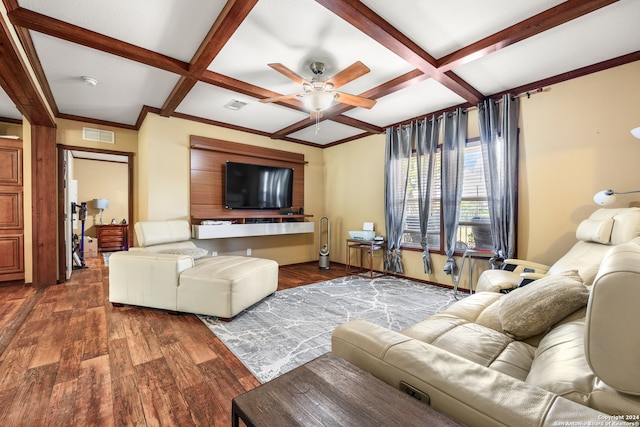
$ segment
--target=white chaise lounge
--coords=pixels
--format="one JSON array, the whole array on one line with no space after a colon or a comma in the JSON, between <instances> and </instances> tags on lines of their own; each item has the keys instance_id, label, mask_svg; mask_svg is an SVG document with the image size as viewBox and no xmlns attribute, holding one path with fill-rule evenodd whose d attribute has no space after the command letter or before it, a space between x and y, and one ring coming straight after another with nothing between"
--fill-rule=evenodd
<instances>
[{"instance_id":1,"label":"white chaise lounge","mask_svg":"<svg viewBox=\"0 0 640 427\"><path fill-rule=\"evenodd\" d=\"M126 304L167 310L173 312L183 312L210 315L228 320L276 291L278 283L278 265L274 260L237 256L206 256L207 251L196 247L192 240L188 221L137 222L134 227L138 246L126 251L111 254L109 261L109 300L115 306Z\"/></svg>"}]
</instances>

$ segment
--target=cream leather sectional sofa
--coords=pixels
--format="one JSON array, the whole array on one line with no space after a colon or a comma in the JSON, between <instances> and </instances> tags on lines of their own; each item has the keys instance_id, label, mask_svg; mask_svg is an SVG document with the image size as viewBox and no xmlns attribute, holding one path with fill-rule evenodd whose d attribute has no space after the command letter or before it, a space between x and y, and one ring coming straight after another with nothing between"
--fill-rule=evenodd
<instances>
[{"instance_id":1,"label":"cream leather sectional sofa","mask_svg":"<svg viewBox=\"0 0 640 427\"><path fill-rule=\"evenodd\" d=\"M128 251L117 252L111 255L109 261L109 301L116 306L125 304L162 309L171 311L210 315L228 321L247 308L275 292L278 285L278 265L276 261L266 259L238 256L207 256L208 252L196 246L191 240L191 230L187 220L137 222L134 227L137 245Z\"/></svg>"},{"instance_id":2,"label":"cream leather sectional sofa","mask_svg":"<svg viewBox=\"0 0 640 427\"><path fill-rule=\"evenodd\" d=\"M545 276L537 281L506 294L495 292L479 292L457 302L442 312L399 332L392 331L363 321L352 321L338 327L332 335L332 352L368 371L386 382L427 402L436 409L470 426L507 426L612 425L637 425L640 421L640 324L640 241L636 238L633 242L610 247L591 286L585 285L577 271Z\"/></svg>"}]
</instances>

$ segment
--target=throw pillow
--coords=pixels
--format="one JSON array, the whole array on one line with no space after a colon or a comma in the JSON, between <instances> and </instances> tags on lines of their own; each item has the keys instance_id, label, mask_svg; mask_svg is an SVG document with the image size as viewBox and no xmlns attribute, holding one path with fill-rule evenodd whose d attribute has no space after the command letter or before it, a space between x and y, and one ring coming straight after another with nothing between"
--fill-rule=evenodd
<instances>
[{"instance_id":1,"label":"throw pillow","mask_svg":"<svg viewBox=\"0 0 640 427\"><path fill-rule=\"evenodd\" d=\"M208 252L206 249L198 248L182 248L180 249L166 249L159 252L159 253L170 254L184 255L188 255L192 256L194 260L202 258L202 257L207 256Z\"/></svg>"},{"instance_id":2,"label":"throw pillow","mask_svg":"<svg viewBox=\"0 0 640 427\"><path fill-rule=\"evenodd\" d=\"M583 220L579 225L576 231L576 236L578 240L594 242L604 244L609 244L611 238L614 222L614 218L607 218L602 220L590 219Z\"/></svg>"},{"instance_id":3,"label":"throw pillow","mask_svg":"<svg viewBox=\"0 0 640 427\"><path fill-rule=\"evenodd\" d=\"M525 339L543 332L570 314L587 304L589 295L589 290L583 283L577 271L573 271L558 275L549 275L539 279L521 288L518 288L501 298L499 310L499 317L504 333L518 340Z\"/></svg>"}]
</instances>

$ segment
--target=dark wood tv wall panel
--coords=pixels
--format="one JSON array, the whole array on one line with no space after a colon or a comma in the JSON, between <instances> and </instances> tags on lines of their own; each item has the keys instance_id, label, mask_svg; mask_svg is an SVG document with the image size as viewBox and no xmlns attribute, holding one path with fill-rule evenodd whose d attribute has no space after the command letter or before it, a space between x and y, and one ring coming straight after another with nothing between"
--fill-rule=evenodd
<instances>
[{"instance_id":1,"label":"dark wood tv wall panel","mask_svg":"<svg viewBox=\"0 0 640 427\"><path fill-rule=\"evenodd\" d=\"M195 223L205 219L244 218L256 218L273 216L281 213L277 210L233 210L225 208L224 199L224 189L225 169L227 161L294 168L293 193L293 209L304 208L304 170L305 162L303 154L284 151L192 135L190 138L191 166L190 202L191 216Z\"/></svg>"}]
</instances>

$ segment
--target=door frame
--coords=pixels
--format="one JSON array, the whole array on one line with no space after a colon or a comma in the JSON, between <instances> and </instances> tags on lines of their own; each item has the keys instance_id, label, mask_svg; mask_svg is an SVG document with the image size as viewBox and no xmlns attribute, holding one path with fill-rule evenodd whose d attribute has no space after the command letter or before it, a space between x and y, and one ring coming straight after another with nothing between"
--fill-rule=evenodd
<instances>
[{"instance_id":1,"label":"door frame","mask_svg":"<svg viewBox=\"0 0 640 427\"><path fill-rule=\"evenodd\" d=\"M67 268L66 259L65 230L65 172L64 168L65 160L65 151L76 151L115 155L122 156L127 156L128 172L128 216L130 225L133 221L134 207L134 157L135 153L85 147L57 144L58 172L58 238L58 283L62 283L66 281L66 272ZM128 247L132 246L132 233L128 233Z\"/></svg>"}]
</instances>

